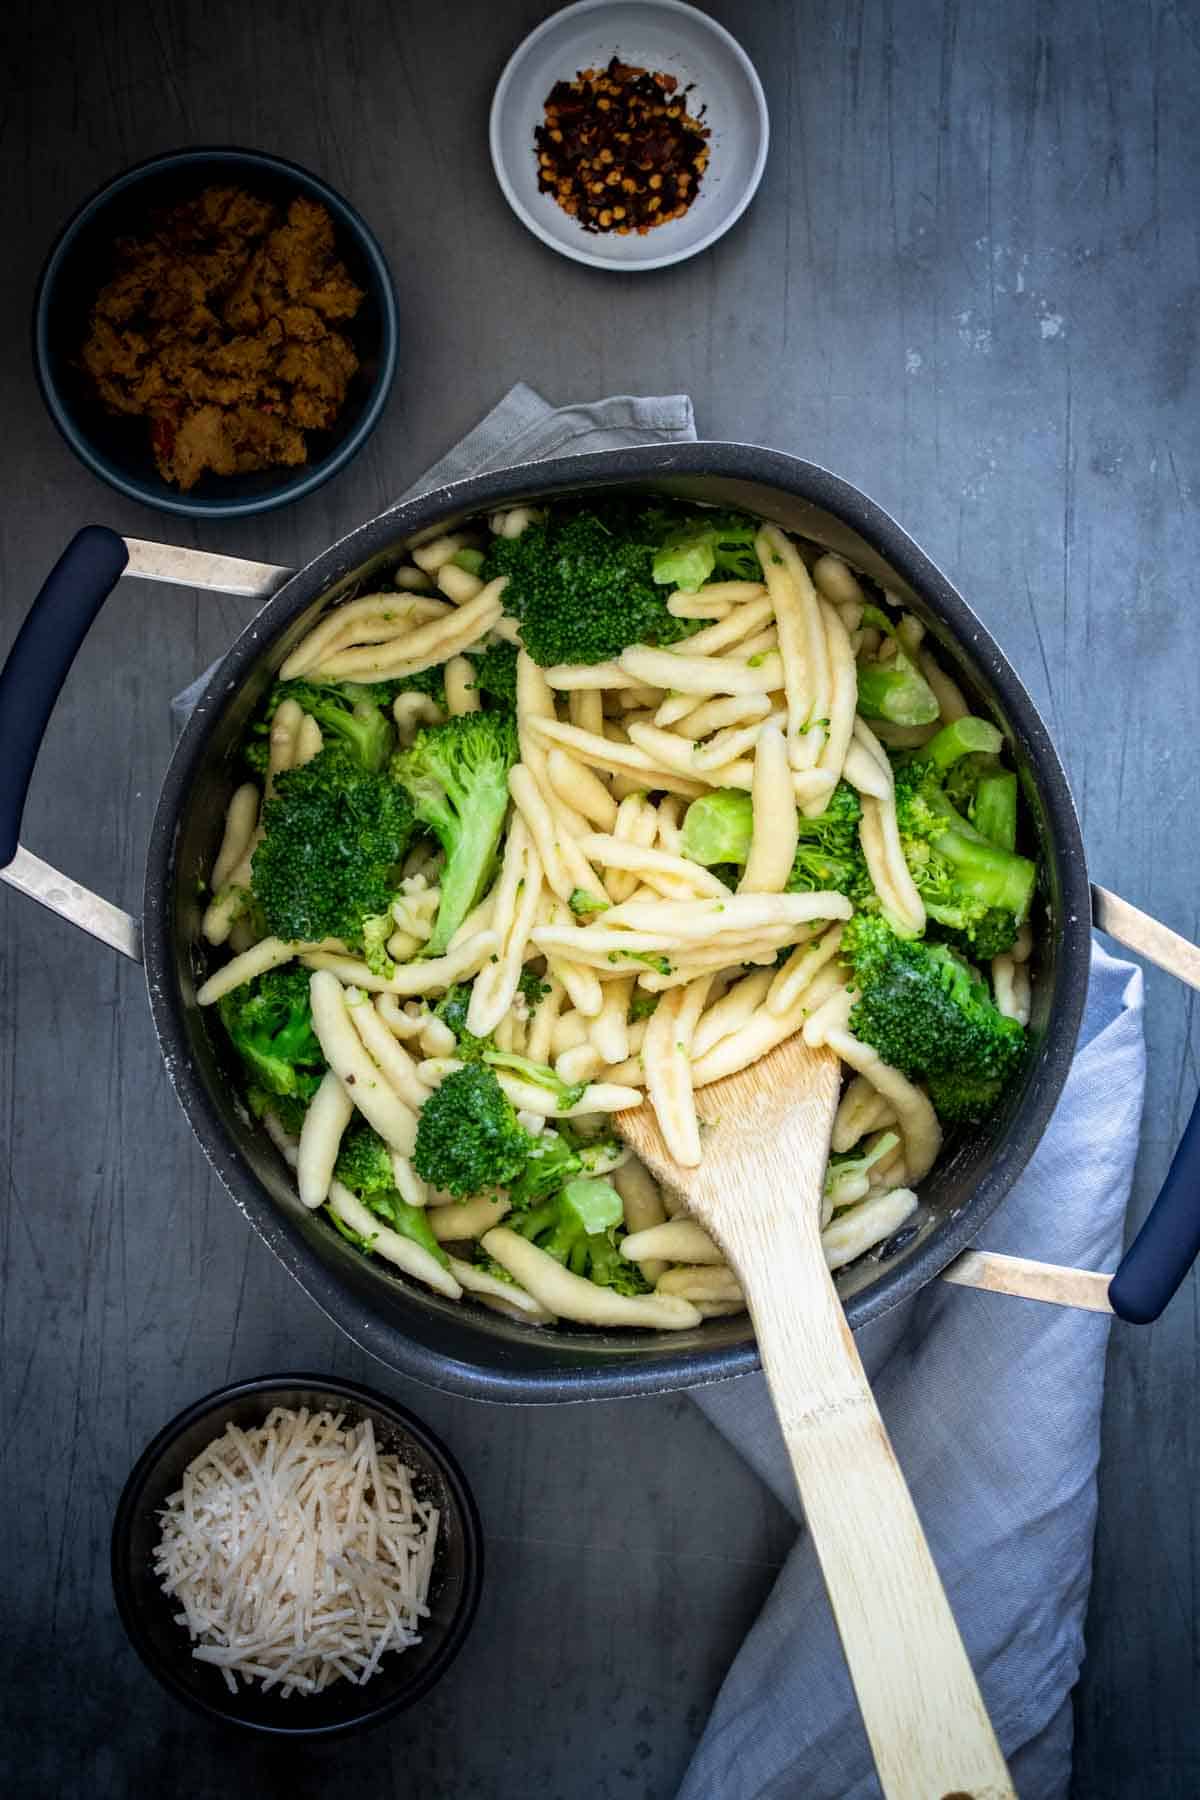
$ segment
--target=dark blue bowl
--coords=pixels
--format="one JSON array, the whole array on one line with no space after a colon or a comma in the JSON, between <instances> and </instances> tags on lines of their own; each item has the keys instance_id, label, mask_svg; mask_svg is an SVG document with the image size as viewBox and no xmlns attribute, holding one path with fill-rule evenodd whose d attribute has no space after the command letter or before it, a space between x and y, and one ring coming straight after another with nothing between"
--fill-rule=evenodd
<instances>
[{"instance_id":1,"label":"dark blue bowl","mask_svg":"<svg viewBox=\"0 0 1200 1800\"><path fill-rule=\"evenodd\" d=\"M234 147L175 151L135 165L102 188L78 210L55 242L37 286L34 323L34 361L42 395L63 437L86 466L120 492L160 510L192 517L227 518L259 513L287 504L318 488L351 461L377 423L395 376L398 330L396 300L389 270L377 241L359 214L321 179L283 158ZM300 192L324 204L333 218L339 254L366 297L355 318L344 326L361 363L332 429L308 434L310 460L305 465L230 476L205 475L186 495L162 480L154 466L146 420L110 416L94 395L75 364L92 303L105 278L115 238L144 229L151 209L186 199L212 183L229 184L283 203Z\"/></svg>"}]
</instances>

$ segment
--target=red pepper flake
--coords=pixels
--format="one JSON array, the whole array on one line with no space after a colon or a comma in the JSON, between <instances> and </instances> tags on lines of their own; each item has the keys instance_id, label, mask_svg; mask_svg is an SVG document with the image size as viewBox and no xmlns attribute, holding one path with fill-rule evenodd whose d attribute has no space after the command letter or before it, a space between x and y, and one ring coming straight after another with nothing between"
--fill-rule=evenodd
<instances>
[{"instance_id":1,"label":"red pepper flake","mask_svg":"<svg viewBox=\"0 0 1200 1800\"><path fill-rule=\"evenodd\" d=\"M703 123L705 107L693 117L686 108L690 85L680 91L676 77L624 64L614 55L606 69L579 70L573 82L556 82L545 102L545 118L534 134L539 190L548 194L588 232L644 233L683 215L695 198L710 157L710 129Z\"/></svg>"}]
</instances>

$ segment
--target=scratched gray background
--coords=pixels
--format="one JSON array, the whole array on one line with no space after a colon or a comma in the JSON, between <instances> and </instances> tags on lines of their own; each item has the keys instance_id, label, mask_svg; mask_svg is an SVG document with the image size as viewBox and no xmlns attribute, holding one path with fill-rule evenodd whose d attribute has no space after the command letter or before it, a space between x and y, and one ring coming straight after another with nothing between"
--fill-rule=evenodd
<instances>
[{"instance_id":1,"label":"scratched gray background","mask_svg":"<svg viewBox=\"0 0 1200 1800\"><path fill-rule=\"evenodd\" d=\"M1165 0L1005 6L982 0L711 4L756 59L773 109L774 142L759 200L735 232L701 260L658 275L604 276L554 258L516 224L494 188L484 138L488 93L510 48L549 9L533 0L416 6L408 0L111 0L90 6L10 0L0 135L5 230L0 321L1 649L68 535L84 521L294 564L385 503L521 377L560 401L616 390L693 392L702 433L767 442L828 464L876 495L956 578L1025 675L1070 765L1096 877L1195 937L1195 568L1198 12ZM0 1140L4 1143L3 1336L0 1779L12 1795L403 1794L670 1797L724 1671L789 1545L788 1524L755 1479L681 1398L522 1414L485 1409L382 1379L452 1440L476 1488L490 1537L490 1580L475 1637L448 1680L396 1727L320 1756L232 1745L167 1701L136 1663L115 1622L106 1567L110 1512L131 1459L171 1412L224 1379L298 1364L380 1378L281 1274L209 1175L162 1077L139 972L0 890ZM289 513L195 534L112 495L75 464L44 416L28 365L27 314L38 266L60 220L94 185L133 160L175 145L228 141L274 149L316 168L355 200L382 238L399 283L405 357L386 420L351 471ZM1200 1790L1196 1619L1197 1287L1193 1281L1158 1327L1113 1335L1089 1655L1078 1697L1077 1795L1180 1800ZM147 825L169 745L166 698L230 641L250 604L129 584L120 589L82 652L48 735L27 813L27 844L125 905L136 905ZM1187 995L1150 975L1150 1091L1134 1213L1140 1218L1164 1170L1196 1085L1198 1041Z\"/></svg>"}]
</instances>

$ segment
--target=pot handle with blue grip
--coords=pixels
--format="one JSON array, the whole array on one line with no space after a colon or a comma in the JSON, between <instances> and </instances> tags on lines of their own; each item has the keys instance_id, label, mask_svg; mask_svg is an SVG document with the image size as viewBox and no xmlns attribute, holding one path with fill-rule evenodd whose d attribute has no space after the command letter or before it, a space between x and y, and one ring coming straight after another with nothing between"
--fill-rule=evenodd
<instances>
[{"instance_id":1,"label":"pot handle with blue grip","mask_svg":"<svg viewBox=\"0 0 1200 1800\"><path fill-rule=\"evenodd\" d=\"M1185 1278L1200 1251L1200 1101L1198 1097L1155 1204L1122 1259L1109 1285L1108 1298L1114 1314L1130 1323L1149 1323L1158 1318ZM1200 948L1108 891L1095 885L1092 890L1094 922L1101 930L1194 988L1200 988Z\"/></svg>"},{"instance_id":2,"label":"pot handle with blue grip","mask_svg":"<svg viewBox=\"0 0 1200 1800\"><path fill-rule=\"evenodd\" d=\"M1124 1321L1139 1324L1156 1321L1182 1283L1200 1251L1200 1102L1198 1098L1165 1180L1151 1210L1109 1283L1109 1299L1113 1312Z\"/></svg>"},{"instance_id":3,"label":"pot handle with blue grip","mask_svg":"<svg viewBox=\"0 0 1200 1800\"><path fill-rule=\"evenodd\" d=\"M79 531L49 574L15 640L0 675L0 880L137 962L142 958L138 920L35 856L18 841L29 781L55 702L85 635L123 572L138 579L265 600L292 574L289 568L118 535L104 527L91 526Z\"/></svg>"},{"instance_id":4,"label":"pot handle with blue grip","mask_svg":"<svg viewBox=\"0 0 1200 1800\"><path fill-rule=\"evenodd\" d=\"M17 853L24 803L41 743L63 683L90 627L127 565L128 553L124 540L106 527L88 526L78 532L49 574L18 633L0 675L0 867L9 864Z\"/></svg>"},{"instance_id":5,"label":"pot handle with blue grip","mask_svg":"<svg viewBox=\"0 0 1200 1800\"><path fill-rule=\"evenodd\" d=\"M123 571L137 578L265 599L291 574L290 569L123 537L101 526L80 530L49 575L18 634L0 676L0 879L137 961L141 956L137 920L35 857L18 842L21 817L38 750L61 687L85 635ZM1200 1103L1199 1099L1155 1205L1111 1280L1107 1297L1113 1313L1132 1323L1148 1323L1160 1315L1200 1253ZM1200 990L1200 948L1104 888L1092 886L1094 924L1129 949ZM963 1268L952 1278L971 1286L991 1286L1041 1299L1053 1296L1028 1284L1028 1277L1011 1274L987 1281ZM1014 1263L1014 1259L969 1252L959 1262ZM1055 1274L1044 1265L1028 1265L1045 1276Z\"/></svg>"},{"instance_id":6,"label":"pot handle with blue grip","mask_svg":"<svg viewBox=\"0 0 1200 1800\"><path fill-rule=\"evenodd\" d=\"M87 526L76 534L46 579L18 633L0 674L0 877L137 961L141 956L138 923L120 909L54 870L20 845L19 836L27 793L44 734L65 679L90 627L128 564L126 541L104 526Z\"/></svg>"}]
</instances>

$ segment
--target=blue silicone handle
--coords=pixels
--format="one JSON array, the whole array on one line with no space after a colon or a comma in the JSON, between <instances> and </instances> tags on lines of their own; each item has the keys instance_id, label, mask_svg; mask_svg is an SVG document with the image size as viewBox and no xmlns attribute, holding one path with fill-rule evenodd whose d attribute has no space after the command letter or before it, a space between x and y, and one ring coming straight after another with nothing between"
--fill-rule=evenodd
<instances>
[{"instance_id":1,"label":"blue silicone handle","mask_svg":"<svg viewBox=\"0 0 1200 1800\"><path fill-rule=\"evenodd\" d=\"M25 799L44 733L68 671L93 621L124 570L129 556L123 539L107 528L91 525L78 532L47 577L16 638L0 675L0 867L6 866L16 854Z\"/></svg>"},{"instance_id":2,"label":"blue silicone handle","mask_svg":"<svg viewBox=\"0 0 1200 1800\"><path fill-rule=\"evenodd\" d=\"M1150 1213L1123 1258L1109 1286L1109 1299L1115 1315L1131 1323L1149 1323L1158 1318L1185 1278L1200 1251L1200 1102L1198 1098L1161 1190Z\"/></svg>"}]
</instances>

